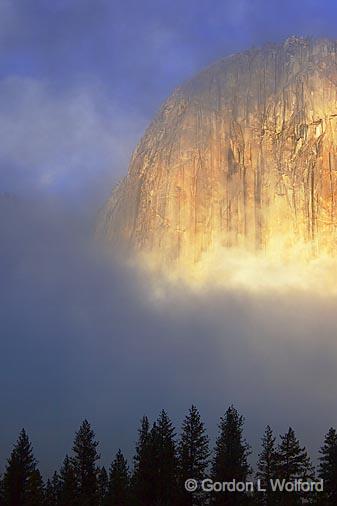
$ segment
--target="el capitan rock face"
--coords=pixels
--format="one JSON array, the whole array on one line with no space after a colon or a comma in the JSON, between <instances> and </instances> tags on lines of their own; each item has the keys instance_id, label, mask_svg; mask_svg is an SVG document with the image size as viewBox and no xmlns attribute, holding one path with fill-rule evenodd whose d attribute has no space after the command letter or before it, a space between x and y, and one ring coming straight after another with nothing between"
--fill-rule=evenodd
<instances>
[{"instance_id":1,"label":"el capitan rock face","mask_svg":"<svg viewBox=\"0 0 337 506\"><path fill-rule=\"evenodd\" d=\"M310 245L310 250L335 254L337 240L337 42L328 40L315 41L292 37L281 45L271 45L230 56L212 65L175 91L164 104L134 152L127 176L113 192L100 217L99 228L109 240L117 244L126 244L136 251L149 254L156 263L164 265L195 263L217 246L255 251L275 251L284 254L299 243Z\"/></svg>"}]
</instances>

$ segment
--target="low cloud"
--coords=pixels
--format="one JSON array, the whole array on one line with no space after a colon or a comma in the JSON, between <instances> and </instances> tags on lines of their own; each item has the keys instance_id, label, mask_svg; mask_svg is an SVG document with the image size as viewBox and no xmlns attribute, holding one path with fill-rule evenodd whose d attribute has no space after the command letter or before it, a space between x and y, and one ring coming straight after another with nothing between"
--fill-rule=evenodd
<instances>
[{"instance_id":1,"label":"low cloud","mask_svg":"<svg viewBox=\"0 0 337 506\"><path fill-rule=\"evenodd\" d=\"M69 209L50 202L24 201L3 196L1 200L0 231L2 239L0 273L1 280L0 313L2 342L0 360L3 419L0 440L3 457L7 454L21 427L25 426L31 435L42 470L50 474L70 448L73 435L83 417L91 419L102 445L102 461L107 464L119 446L131 457L139 418L145 413L153 419L162 407L167 409L178 427L191 402L199 406L213 439L216 433L218 419L230 403L234 403L247 418L247 436L256 453L265 424L270 423L278 434L292 424L315 458L324 433L337 419L335 398L337 347L335 310L336 298L309 293L284 292L251 293L238 289L213 288L210 284L198 293L178 284L168 287L164 297L158 298L148 277L113 261L92 240L92 229L82 216L77 216Z\"/></svg>"}]
</instances>

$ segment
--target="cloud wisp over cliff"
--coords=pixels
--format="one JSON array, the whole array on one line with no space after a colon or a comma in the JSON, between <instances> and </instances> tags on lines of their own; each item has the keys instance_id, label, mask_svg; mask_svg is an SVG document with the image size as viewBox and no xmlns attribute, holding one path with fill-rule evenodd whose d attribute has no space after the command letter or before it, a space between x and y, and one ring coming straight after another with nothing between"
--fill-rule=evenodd
<instances>
[{"instance_id":1,"label":"cloud wisp over cliff","mask_svg":"<svg viewBox=\"0 0 337 506\"><path fill-rule=\"evenodd\" d=\"M104 449L103 461L107 463L120 446L129 457L136 437L136 422L145 412L153 419L161 408L166 408L177 425L192 402L199 406L212 437L216 432L216 420L232 401L247 418L248 438L254 447L267 422L278 432L284 432L290 423L299 430L305 444L315 453L324 433L336 419L336 342L335 296L323 293L295 290L246 292L240 284L207 287L193 292L183 284L154 286L144 274L110 261L92 239L95 214L110 192L113 183L126 173L129 158L146 125L172 90L211 62L235 52L271 41L280 42L292 34L336 37L337 6L329 0L292 1L236 0L210 3L192 0L115 0L61 0L53 3L40 0L0 0L0 191L18 195L0 197L0 310L1 330L0 379L2 416L0 438L1 456L7 455L22 426L29 432L43 472L56 469L71 446L71 436L85 416L91 420Z\"/></svg>"},{"instance_id":2,"label":"cloud wisp over cliff","mask_svg":"<svg viewBox=\"0 0 337 506\"><path fill-rule=\"evenodd\" d=\"M71 444L69 437L83 417L89 417L106 449L105 460L120 446L130 455L135 436L137 420L146 412L152 418L164 406L179 426L180 418L192 402L198 405L213 437L216 431L215 421L229 403L234 403L248 419L248 438L256 449L264 424L269 423L279 432L284 432L289 424L300 429L305 443L315 452L324 433L337 415L334 399L337 355L335 309L335 298L309 293L283 292L248 293L239 289L210 288L196 293L181 284L155 292L148 277L109 261L91 240L91 225L82 217L51 202L23 202L3 196L1 206L1 275L2 285L0 307L2 341L1 380L6 417L2 423L1 444L7 452L21 425L30 432L43 469L50 470L61 460Z\"/></svg>"}]
</instances>

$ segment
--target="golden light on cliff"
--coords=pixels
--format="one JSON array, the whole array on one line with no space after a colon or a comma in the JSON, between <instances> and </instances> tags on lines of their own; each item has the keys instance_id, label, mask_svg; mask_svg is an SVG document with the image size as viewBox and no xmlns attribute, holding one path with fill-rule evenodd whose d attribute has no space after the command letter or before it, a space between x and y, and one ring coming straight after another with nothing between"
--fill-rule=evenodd
<instances>
[{"instance_id":1,"label":"golden light on cliff","mask_svg":"<svg viewBox=\"0 0 337 506\"><path fill-rule=\"evenodd\" d=\"M274 240L274 247L267 251L251 252L241 248L226 248L220 245L216 246L209 251L197 262L186 257L185 261L177 264L163 266L160 254L150 253L142 253L136 256L136 263L150 273L153 287L158 288L158 294L162 294L161 289L167 282L171 285L182 283L195 290L203 290L208 287L240 290L252 292L271 291L286 292L290 290L295 291L309 291L324 295L332 295L337 293L337 258L328 253L313 254L311 246L306 243L298 242L296 246L290 247L280 237L280 242Z\"/></svg>"},{"instance_id":2,"label":"golden light on cliff","mask_svg":"<svg viewBox=\"0 0 337 506\"><path fill-rule=\"evenodd\" d=\"M209 282L253 288L294 287L334 291L337 278L337 42L328 40L315 41L293 37L281 45L270 45L228 57L216 63L176 90L162 107L133 154L128 175L113 192L101 215L99 228L112 244L132 250L151 270L164 272L171 279L184 279L196 284Z\"/></svg>"},{"instance_id":3,"label":"golden light on cliff","mask_svg":"<svg viewBox=\"0 0 337 506\"><path fill-rule=\"evenodd\" d=\"M290 290L295 291L309 291L324 295L332 295L337 293L337 260L330 256L321 256L309 259L293 256L285 260L276 255L254 254L241 250L230 250L216 249L211 252L200 262L166 268L158 269L158 261L150 255L142 255L137 258L137 265L146 269L151 275L152 286L158 289L158 295L166 292L161 290L166 283L173 285L182 283L195 290L199 291L209 287L239 290L252 292L271 291L286 292Z\"/></svg>"}]
</instances>

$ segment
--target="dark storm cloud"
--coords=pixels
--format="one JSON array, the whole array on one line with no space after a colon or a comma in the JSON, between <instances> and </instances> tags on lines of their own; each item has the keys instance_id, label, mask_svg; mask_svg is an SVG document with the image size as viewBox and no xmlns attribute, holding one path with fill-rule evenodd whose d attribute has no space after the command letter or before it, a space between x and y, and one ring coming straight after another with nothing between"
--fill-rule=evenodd
<instances>
[{"instance_id":1,"label":"dark storm cloud","mask_svg":"<svg viewBox=\"0 0 337 506\"><path fill-rule=\"evenodd\" d=\"M158 298L150 280L145 276L110 262L91 240L92 224L54 202L29 202L7 197L1 199L1 293L0 297L1 349L0 359L2 403L1 440L2 456L6 455L21 426L30 432L43 470L49 472L58 465L71 446L71 439L82 418L87 417L92 421L103 446L103 459L106 464L120 446L131 456L139 418L146 412L153 419L162 407L167 408L177 425L192 402L199 405L213 438L218 418L233 401L247 418L247 435L255 450L265 424L270 423L279 433L292 424L315 454L323 434L337 419L335 400L337 346L332 336L336 334L334 300L304 294L250 295L237 291L211 290L194 293L179 285L168 288L165 297Z\"/></svg>"}]
</instances>

